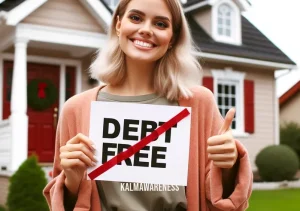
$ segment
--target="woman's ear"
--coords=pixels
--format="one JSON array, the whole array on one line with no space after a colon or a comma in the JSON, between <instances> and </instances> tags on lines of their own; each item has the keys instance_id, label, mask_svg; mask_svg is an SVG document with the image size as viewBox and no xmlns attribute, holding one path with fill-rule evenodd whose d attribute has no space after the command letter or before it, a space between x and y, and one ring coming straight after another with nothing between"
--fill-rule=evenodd
<instances>
[{"instance_id":1,"label":"woman's ear","mask_svg":"<svg viewBox=\"0 0 300 211\"><path fill-rule=\"evenodd\" d=\"M121 22L119 16L117 16L116 30L117 35L119 36L120 32Z\"/></svg>"},{"instance_id":2,"label":"woman's ear","mask_svg":"<svg viewBox=\"0 0 300 211\"><path fill-rule=\"evenodd\" d=\"M174 35L171 39L170 43L169 41L169 45L168 49L171 49L173 47L174 43Z\"/></svg>"}]
</instances>

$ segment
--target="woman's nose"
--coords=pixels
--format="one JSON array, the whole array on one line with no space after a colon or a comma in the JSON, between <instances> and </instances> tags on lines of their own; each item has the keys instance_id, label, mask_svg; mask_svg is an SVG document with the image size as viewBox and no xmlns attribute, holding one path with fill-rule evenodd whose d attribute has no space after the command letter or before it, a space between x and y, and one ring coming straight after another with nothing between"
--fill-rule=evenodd
<instances>
[{"instance_id":1,"label":"woman's nose","mask_svg":"<svg viewBox=\"0 0 300 211\"><path fill-rule=\"evenodd\" d=\"M151 28L151 24L149 23L145 23L139 30L139 34L143 36L152 36L153 34L153 32Z\"/></svg>"}]
</instances>

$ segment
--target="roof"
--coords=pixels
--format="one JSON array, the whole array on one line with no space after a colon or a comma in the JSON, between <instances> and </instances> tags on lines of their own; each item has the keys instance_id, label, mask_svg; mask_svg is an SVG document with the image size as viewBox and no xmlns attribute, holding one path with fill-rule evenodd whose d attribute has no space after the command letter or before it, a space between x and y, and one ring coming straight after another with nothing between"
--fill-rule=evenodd
<instances>
[{"instance_id":1,"label":"roof","mask_svg":"<svg viewBox=\"0 0 300 211\"><path fill-rule=\"evenodd\" d=\"M183 5L184 8L187 7L194 5L198 3L204 2L208 0L186 0L188 1L184 4Z\"/></svg>"},{"instance_id":2,"label":"roof","mask_svg":"<svg viewBox=\"0 0 300 211\"><path fill-rule=\"evenodd\" d=\"M3 11L7 11L7 12L11 10L26 0L5 0L4 2L0 3L0 11L3 10Z\"/></svg>"},{"instance_id":3,"label":"roof","mask_svg":"<svg viewBox=\"0 0 300 211\"><path fill-rule=\"evenodd\" d=\"M204 52L224 55L228 55L238 57L268 61L288 64L297 65L288 57L277 47L265 36L252 24L242 15L242 45L234 45L222 43L216 41L207 34L191 16L187 17L189 23L194 41L199 46L200 50Z\"/></svg>"},{"instance_id":4,"label":"roof","mask_svg":"<svg viewBox=\"0 0 300 211\"><path fill-rule=\"evenodd\" d=\"M289 100L294 97L296 93L300 93L300 81L299 81L287 91L279 98L279 102L280 106L281 106L287 102Z\"/></svg>"},{"instance_id":5,"label":"roof","mask_svg":"<svg viewBox=\"0 0 300 211\"><path fill-rule=\"evenodd\" d=\"M107 4L104 0L100 0L101 3L102 1L102 3L110 13L113 13L113 11Z\"/></svg>"},{"instance_id":6,"label":"roof","mask_svg":"<svg viewBox=\"0 0 300 211\"><path fill-rule=\"evenodd\" d=\"M192 35L196 44L200 48L202 52L236 57L253 59L272 62L296 65L292 60L288 57L275 45L265 36L252 24L244 17L242 15L242 45L234 45L222 43L216 41L206 33L202 27L198 25L194 19L192 18L190 13L186 14L191 29ZM9 11L20 4L26 0L6 0L0 4L0 10ZM185 7L197 4L201 2L204 2L208 0L187 0L187 3L183 5ZM112 11L109 7L104 0L100 0L107 9L112 13Z\"/></svg>"}]
</instances>

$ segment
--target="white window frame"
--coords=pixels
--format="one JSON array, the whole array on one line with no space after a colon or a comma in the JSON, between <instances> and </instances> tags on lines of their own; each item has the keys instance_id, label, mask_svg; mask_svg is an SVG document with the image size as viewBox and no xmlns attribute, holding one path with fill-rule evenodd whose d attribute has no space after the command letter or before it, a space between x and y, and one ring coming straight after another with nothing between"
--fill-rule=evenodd
<instances>
[{"instance_id":1,"label":"white window frame","mask_svg":"<svg viewBox=\"0 0 300 211\"><path fill-rule=\"evenodd\" d=\"M233 10L229 5L225 4L220 4L218 8L218 19L217 26L218 36L225 36L225 38L233 36L232 35L233 30L232 28L234 13L233 15ZM220 11L221 9L221 7L225 7L230 14L228 18L227 14L224 14L223 11ZM227 25L227 21L229 20L230 21L230 25ZM227 28L229 31L230 35L227 35ZM222 23L221 25L219 21L219 20L221 19ZM222 34L220 34L220 29L221 27ZM220 12L223 14L220 17Z\"/></svg>"},{"instance_id":2,"label":"white window frame","mask_svg":"<svg viewBox=\"0 0 300 211\"><path fill-rule=\"evenodd\" d=\"M242 44L241 31L241 15L240 10L236 4L231 0L222 0L214 5L213 4L212 15L212 35L215 41L222 42L236 45L240 45ZM223 4L227 4L232 10L231 27L231 37L226 36L222 35L219 35L218 30L218 13L219 7L223 5Z\"/></svg>"},{"instance_id":3,"label":"white window frame","mask_svg":"<svg viewBox=\"0 0 300 211\"><path fill-rule=\"evenodd\" d=\"M234 136L245 137L249 135L245 132L245 126L244 128L245 123L244 112L244 85L245 73L241 72L235 71L229 68L224 69L226 70L215 70L217 69L212 70L213 79L214 82L213 87L215 91L214 92L215 99L218 104L218 84L221 83L226 83L229 85L235 85L236 87L236 100L235 104L236 110L236 129L232 129Z\"/></svg>"}]
</instances>

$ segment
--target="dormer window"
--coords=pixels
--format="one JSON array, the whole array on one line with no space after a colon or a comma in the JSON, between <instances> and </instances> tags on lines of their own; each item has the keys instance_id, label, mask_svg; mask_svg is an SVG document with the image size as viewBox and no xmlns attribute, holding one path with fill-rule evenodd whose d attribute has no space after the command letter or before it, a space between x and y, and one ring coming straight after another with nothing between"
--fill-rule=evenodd
<instances>
[{"instance_id":1,"label":"dormer window","mask_svg":"<svg viewBox=\"0 0 300 211\"><path fill-rule=\"evenodd\" d=\"M107 5L113 10L115 9L120 0L104 0Z\"/></svg>"},{"instance_id":2,"label":"dormer window","mask_svg":"<svg viewBox=\"0 0 300 211\"><path fill-rule=\"evenodd\" d=\"M213 29L213 37L216 41L221 42L238 45L242 44L241 43L241 16L239 8L230 0L222 0L217 3L218 4L213 5L213 11L212 15L213 15L212 21L213 21L212 25Z\"/></svg>"},{"instance_id":3,"label":"dormer window","mask_svg":"<svg viewBox=\"0 0 300 211\"><path fill-rule=\"evenodd\" d=\"M233 16L233 12L231 8L228 4L223 4L219 6L218 11L218 35L221 36L225 36L230 38L232 34L232 25L233 19L232 21Z\"/></svg>"}]
</instances>

